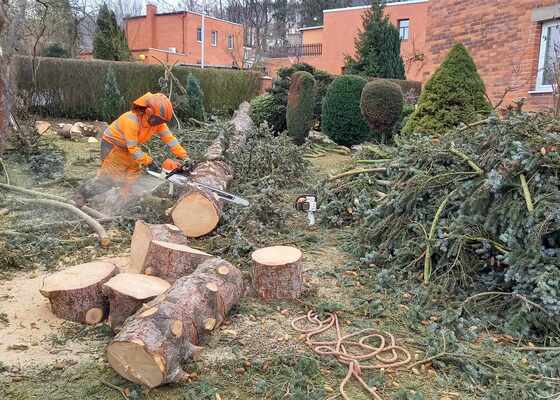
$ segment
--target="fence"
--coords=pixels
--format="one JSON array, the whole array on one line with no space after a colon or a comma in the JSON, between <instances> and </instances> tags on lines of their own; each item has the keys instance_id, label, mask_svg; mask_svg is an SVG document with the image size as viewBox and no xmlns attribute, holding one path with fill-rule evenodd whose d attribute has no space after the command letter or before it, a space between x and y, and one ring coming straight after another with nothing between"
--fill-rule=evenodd
<instances>
[{"instance_id":1,"label":"fence","mask_svg":"<svg viewBox=\"0 0 560 400\"><path fill-rule=\"evenodd\" d=\"M300 57L313 56L322 56L322 44L318 43L319 44L312 44L290 45L273 47L269 49L267 53L267 57L272 58Z\"/></svg>"}]
</instances>

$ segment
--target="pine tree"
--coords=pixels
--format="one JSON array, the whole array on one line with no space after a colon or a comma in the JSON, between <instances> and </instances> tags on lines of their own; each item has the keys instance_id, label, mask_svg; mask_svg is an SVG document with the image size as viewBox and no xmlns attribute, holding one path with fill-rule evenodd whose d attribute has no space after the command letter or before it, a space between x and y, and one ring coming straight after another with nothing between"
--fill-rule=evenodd
<instances>
[{"instance_id":1,"label":"pine tree","mask_svg":"<svg viewBox=\"0 0 560 400\"><path fill-rule=\"evenodd\" d=\"M130 53L124 33L117 24L115 13L104 3L98 14L96 30L93 43L94 51L94 57L98 59L121 61L130 59Z\"/></svg>"},{"instance_id":2,"label":"pine tree","mask_svg":"<svg viewBox=\"0 0 560 400\"><path fill-rule=\"evenodd\" d=\"M403 129L404 133L418 132L432 134L443 134L462 123L471 123L490 113L491 109L485 94L485 86L477 71L476 65L465 47L461 44L456 44L449 53L444 61L427 83L421 95L416 109Z\"/></svg>"},{"instance_id":3,"label":"pine tree","mask_svg":"<svg viewBox=\"0 0 560 400\"><path fill-rule=\"evenodd\" d=\"M355 44L357 56L356 59L348 56L346 60L345 72L349 74L356 74L369 77L373 77L395 79L405 79L405 70L403 61L400 52L400 37L398 29L392 25L387 16L384 15L384 0L372 0L372 4L371 9L366 12L363 17L363 29L356 40Z\"/></svg>"},{"instance_id":4,"label":"pine tree","mask_svg":"<svg viewBox=\"0 0 560 400\"><path fill-rule=\"evenodd\" d=\"M105 121L109 123L119 116L123 110L125 105L124 97L121 94L114 69L109 67L105 78L104 91L104 97L102 103L102 114Z\"/></svg>"}]
</instances>

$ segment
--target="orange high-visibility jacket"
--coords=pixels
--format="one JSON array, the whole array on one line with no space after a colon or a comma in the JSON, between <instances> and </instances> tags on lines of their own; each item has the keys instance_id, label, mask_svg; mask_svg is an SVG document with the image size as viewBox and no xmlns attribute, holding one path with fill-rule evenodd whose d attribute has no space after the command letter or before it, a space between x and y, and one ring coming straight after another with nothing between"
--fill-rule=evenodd
<instances>
[{"instance_id":1,"label":"orange high-visibility jacket","mask_svg":"<svg viewBox=\"0 0 560 400\"><path fill-rule=\"evenodd\" d=\"M103 134L103 139L111 143L116 146L127 149L137 164L144 165L148 163L149 158L147 154L141 150L140 145L149 141L153 135L158 134L159 138L168 146L174 155L181 159L186 159L188 155L186 151L171 132L165 123L160 125L154 126L149 125L147 119L132 111L130 111L123 114L106 129Z\"/></svg>"}]
</instances>

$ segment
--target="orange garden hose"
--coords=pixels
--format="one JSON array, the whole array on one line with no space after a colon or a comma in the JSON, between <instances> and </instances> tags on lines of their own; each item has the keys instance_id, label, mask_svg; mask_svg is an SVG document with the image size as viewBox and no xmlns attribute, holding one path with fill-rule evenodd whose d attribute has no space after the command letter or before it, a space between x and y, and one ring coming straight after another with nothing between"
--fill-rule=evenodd
<instances>
[{"instance_id":1,"label":"orange garden hose","mask_svg":"<svg viewBox=\"0 0 560 400\"><path fill-rule=\"evenodd\" d=\"M357 380L368 393L376 400L383 400L375 387L370 387L361 377L363 370L396 368L408 364L412 358L409 352L403 347L397 346L393 335L389 333L376 331L370 328L353 333L344 335L336 313L327 313L327 317L323 320L319 319L318 314L309 310L308 314L294 319L291 324L293 329L304 334L306 339L305 343L316 353L322 356L334 356L339 362L348 366L348 373L339 386L340 394L346 400L351 400L345 392L346 385L352 376ZM329 341L312 340L316 336L328 331L334 326L336 330L336 339ZM298 327L298 323L304 320L312 326L307 328ZM374 338L380 342L377 347L371 345L366 342ZM359 352L348 352L349 347L357 348ZM337 395L329 399L338 397Z\"/></svg>"}]
</instances>

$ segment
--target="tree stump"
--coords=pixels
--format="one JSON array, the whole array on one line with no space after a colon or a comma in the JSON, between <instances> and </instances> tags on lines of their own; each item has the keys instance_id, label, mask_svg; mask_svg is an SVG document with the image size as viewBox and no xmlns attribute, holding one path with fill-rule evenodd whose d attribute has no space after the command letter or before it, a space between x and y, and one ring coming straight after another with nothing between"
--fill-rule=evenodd
<instances>
[{"instance_id":1,"label":"tree stump","mask_svg":"<svg viewBox=\"0 0 560 400\"><path fill-rule=\"evenodd\" d=\"M117 273L117 268L113 263L99 261L78 265L56 273L45 278L40 293L50 300L52 312L57 316L66 320L93 325L100 323L105 318L108 308L108 302L102 292L102 285Z\"/></svg>"},{"instance_id":2,"label":"tree stump","mask_svg":"<svg viewBox=\"0 0 560 400\"><path fill-rule=\"evenodd\" d=\"M179 381L186 376L181 367L181 363L192 357L201 349L198 347L204 335L216 328L221 324L232 307L239 302L243 289L242 276L239 270L224 260L213 258L200 265L192 275L179 279L169 290L152 301L127 320L120 331L107 348L107 357L110 364L121 376L133 382L153 388L166 383Z\"/></svg>"},{"instance_id":3,"label":"tree stump","mask_svg":"<svg viewBox=\"0 0 560 400\"><path fill-rule=\"evenodd\" d=\"M151 244L141 272L147 275L155 276L163 279L170 283L174 283L179 278L192 274L200 264L214 257L211 255L184 245L154 240Z\"/></svg>"},{"instance_id":4,"label":"tree stump","mask_svg":"<svg viewBox=\"0 0 560 400\"><path fill-rule=\"evenodd\" d=\"M281 246L275 246L261 249L252 253L253 269L253 285L259 297L264 300L283 299L294 299L300 296L303 290L302 261L303 253L298 249L293 247Z\"/></svg>"},{"instance_id":5,"label":"tree stump","mask_svg":"<svg viewBox=\"0 0 560 400\"><path fill-rule=\"evenodd\" d=\"M129 272L133 272L142 273L144 269L144 265L146 257L149 252L153 241L160 241L188 245L188 238L183 234L179 228L174 225L168 224L149 224L141 220L136 221L134 232L131 241L131 251Z\"/></svg>"},{"instance_id":6,"label":"tree stump","mask_svg":"<svg viewBox=\"0 0 560 400\"><path fill-rule=\"evenodd\" d=\"M171 214L174 224L180 228L186 236L194 238L203 236L213 231L217 226L220 220L223 202L216 197L212 192L202 189L191 187L180 198L172 209ZM198 165L191 174L192 181L196 183L202 183L224 191L233 178L233 174L229 166L222 161L208 161Z\"/></svg>"},{"instance_id":7,"label":"tree stump","mask_svg":"<svg viewBox=\"0 0 560 400\"><path fill-rule=\"evenodd\" d=\"M108 324L114 332L119 330L125 320L141 308L142 304L150 301L170 288L170 284L166 281L162 279L141 274L127 273L122 273L115 276L102 286L103 294L109 299L109 311Z\"/></svg>"}]
</instances>

